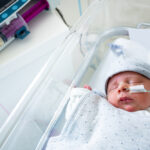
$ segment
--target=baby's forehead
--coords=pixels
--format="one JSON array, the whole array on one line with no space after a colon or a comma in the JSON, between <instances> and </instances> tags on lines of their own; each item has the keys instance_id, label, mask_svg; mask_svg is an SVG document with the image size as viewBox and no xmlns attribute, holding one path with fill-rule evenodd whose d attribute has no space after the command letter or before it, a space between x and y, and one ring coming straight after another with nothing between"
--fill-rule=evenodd
<instances>
[{"instance_id":1,"label":"baby's forehead","mask_svg":"<svg viewBox=\"0 0 150 150\"><path fill-rule=\"evenodd\" d=\"M138 73L130 71L124 71L126 72L121 72L112 76L108 81L108 84L114 81L119 80L120 81L126 79L132 79L137 78L135 79L140 79L147 78L142 75Z\"/></svg>"}]
</instances>

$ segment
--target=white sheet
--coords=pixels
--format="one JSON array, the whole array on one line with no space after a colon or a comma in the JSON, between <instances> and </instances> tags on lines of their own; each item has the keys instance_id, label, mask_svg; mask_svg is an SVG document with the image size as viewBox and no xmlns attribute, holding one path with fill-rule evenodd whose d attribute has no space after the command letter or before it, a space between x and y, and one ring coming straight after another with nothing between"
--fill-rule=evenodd
<instances>
[{"instance_id":1,"label":"white sheet","mask_svg":"<svg viewBox=\"0 0 150 150\"><path fill-rule=\"evenodd\" d=\"M150 138L150 115L149 111L145 110L134 112L129 112L116 108L110 104L105 100L89 91L88 90L83 93L82 89L75 89L77 94L82 92L80 101L78 107L74 107L72 110L71 115L68 119L64 128L60 136L50 139L47 146L47 150L71 150L69 149L76 150L116 150L150 150L149 136Z\"/></svg>"}]
</instances>

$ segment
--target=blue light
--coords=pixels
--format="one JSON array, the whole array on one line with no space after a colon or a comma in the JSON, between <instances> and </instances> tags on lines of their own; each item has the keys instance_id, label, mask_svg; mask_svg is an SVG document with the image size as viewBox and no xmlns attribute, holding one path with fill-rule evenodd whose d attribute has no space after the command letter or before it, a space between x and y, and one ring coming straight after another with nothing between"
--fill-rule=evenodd
<instances>
[{"instance_id":1,"label":"blue light","mask_svg":"<svg viewBox=\"0 0 150 150\"><path fill-rule=\"evenodd\" d=\"M12 10L17 10L18 8L17 4L16 6L15 4L12 8Z\"/></svg>"},{"instance_id":2,"label":"blue light","mask_svg":"<svg viewBox=\"0 0 150 150\"><path fill-rule=\"evenodd\" d=\"M23 3L27 1L28 0L21 0Z\"/></svg>"},{"instance_id":3,"label":"blue light","mask_svg":"<svg viewBox=\"0 0 150 150\"><path fill-rule=\"evenodd\" d=\"M9 14L6 13L2 14L1 18L2 17L4 19L8 17L8 15Z\"/></svg>"}]
</instances>

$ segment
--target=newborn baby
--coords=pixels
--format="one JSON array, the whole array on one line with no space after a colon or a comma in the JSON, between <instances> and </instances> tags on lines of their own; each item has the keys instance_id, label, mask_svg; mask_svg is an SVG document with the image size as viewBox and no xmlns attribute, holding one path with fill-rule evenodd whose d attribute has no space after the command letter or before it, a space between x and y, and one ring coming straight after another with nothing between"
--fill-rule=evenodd
<instances>
[{"instance_id":1,"label":"newborn baby","mask_svg":"<svg viewBox=\"0 0 150 150\"><path fill-rule=\"evenodd\" d=\"M150 93L146 92L129 93L131 92L129 90L130 86L143 85L144 85L145 89L150 90L150 79L138 73L129 71L125 71L127 72L122 72L115 75L109 79L107 89L107 96L108 102L109 102L114 106L118 108L124 109L124 110L132 112L135 111L142 110L146 109L150 107Z\"/></svg>"},{"instance_id":2,"label":"newborn baby","mask_svg":"<svg viewBox=\"0 0 150 150\"><path fill-rule=\"evenodd\" d=\"M52 138L48 142L46 150L109 150L150 150L150 144L149 140L150 136L150 114L149 110L150 104L150 93L144 92L133 93L130 91L131 87L139 85L143 85L146 90L150 90L150 65L147 63L140 60L142 59L135 59L131 57L126 58L121 56L115 59L103 80L106 97L108 99L102 98L102 97L87 89L79 88L74 88L71 93L70 97L70 101L67 107L66 112L66 123L61 133L58 137ZM131 41L124 39L126 44L130 47ZM121 46L124 48L124 41Z\"/></svg>"}]
</instances>

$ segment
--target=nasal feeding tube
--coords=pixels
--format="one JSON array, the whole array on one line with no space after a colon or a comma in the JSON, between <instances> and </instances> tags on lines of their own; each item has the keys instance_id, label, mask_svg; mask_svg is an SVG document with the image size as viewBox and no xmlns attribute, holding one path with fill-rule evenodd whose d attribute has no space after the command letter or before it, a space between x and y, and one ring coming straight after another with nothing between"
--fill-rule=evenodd
<instances>
[{"instance_id":1,"label":"nasal feeding tube","mask_svg":"<svg viewBox=\"0 0 150 150\"><path fill-rule=\"evenodd\" d=\"M125 89L128 91L130 92L128 93L143 93L150 92L150 90L146 90L144 87L144 85L134 85L136 86L131 86L128 88ZM83 85L85 86L83 87L93 91L94 93L105 98L106 98L104 95L96 90L91 90L93 89L89 86L87 85Z\"/></svg>"}]
</instances>

